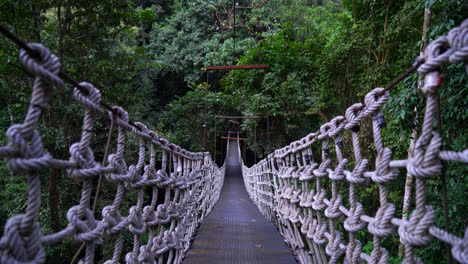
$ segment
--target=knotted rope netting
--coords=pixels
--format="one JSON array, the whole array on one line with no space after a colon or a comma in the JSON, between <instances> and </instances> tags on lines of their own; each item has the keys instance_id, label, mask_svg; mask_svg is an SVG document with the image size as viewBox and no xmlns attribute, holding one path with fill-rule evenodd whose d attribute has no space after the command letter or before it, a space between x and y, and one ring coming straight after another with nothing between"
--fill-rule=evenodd
<instances>
[{"instance_id":1,"label":"knotted rope netting","mask_svg":"<svg viewBox=\"0 0 468 264\"><path fill-rule=\"evenodd\" d=\"M392 149L384 147L381 136L381 129L385 125L381 108L389 100L389 93L382 88L376 88L365 95L364 104L358 103L348 108L344 116L338 116L321 126L320 130L272 153L266 158L250 168L243 167L244 182L250 197L265 217L278 224L279 230L297 256L300 263L336 263L344 258L349 263L389 263L389 254L382 244L384 239L397 232L400 241L404 246L404 263L418 263L422 261L415 256L414 248L427 245L433 237L451 245L451 254L459 262L468 264L468 227L462 239L434 226L435 213L433 208L426 203L426 180L441 173L443 160L457 162L468 163L468 150L458 152L441 150L442 141L440 135L432 129L437 116L440 84L441 78L440 67L445 64L468 63L468 20L464 20L460 27L453 28L446 36L439 37L426 48L424 57L418 59L419 63L418 72L424 76L424 85L421 90L426 98L424 120L421 129L421 134L416 142L414 157L403 160L392 160ZM401 176L397 168L406 168L408 172L415 177L415 207L408 220L396 218L396 206L389 201L387 185ZM370 119L372 124L373 146L376 150L375 171L369 171L369 160L361 155L361 129L364 119ZM357 189L367 185L378 185L379 206L374 216L365 215L371 212L358 200ZM357 233L366 231L372 235L372 250L370 255L363 253L363 242L356 238ZM343 139L345 131L351 134L351 143L354 157L345 156ZM321 148L321 158L313 157L313 147ZM344 207L343 190L347 191L349 208ZM334 151L329 150L334 146Z\"/></svg>"},{"instance_id":2,"label":"knotted rope netting","mask_svg":"<svg viewBox=\"0 0 468 264\"><path fill-rule=\"evenodd\" d=\"M85 110L80 142L70 145L70 158L66 160L55 159L44 149L41 136L36 129L39 123L44 110L48 105L54 89L64 87L64 82L58 77L60 66L58 58L45 47L40 44L27 45L39 54L40 61L36 61L24 50L20 50L20 59L27 70L35 76L31 101L24 123L12 125L7 131L8 145L0 147L0 156L6 160L9 168L16 174L26 174L28 182L28 200L26 212L12 217L6 223L3 236L0 241L0 263L43 263L46 258L44 247L68 239L84 242L86 250L81 263L94 263L96 243L111 243L114 247L113 257L104 263L119 263L122 258L128 263L180 263L189 246L196 227L211 210L219 197L224 177L224 167L220 168L215 164L208 153L193 153L172 144L140 122L130 125L127 112L122 107L115 107L110 111L104 111L100 105L101 95L99 90L89 83L80 83L81 88L87 88L86 94L80 89L74 88L74 97ZM41 187L39 170L43 168L66 169L69 177L82 185L81 196L77 204L69 209L67 213L68 226L60 232L49 234L42 234L38 218L41 202ZM108 156L107 165L103 166L96 161L91 146L95 121L99 114L107 114L110 122L118 128L117 144L116 152ZM104 175L104 179L115 186L116 192L113 202L103 208L96 218L91 209L92 192L99 175ZM125 159L128 133L139 139L138 156L137 164L128 166ZM122 210L120 206L128 194L134 192L138 197L135 205L131 206L127 215L121 215ZM126 231L133 236L133 249L123 256L123 235ZM151 191L150 201L145 201L144 196L145 189ZM161 165L157 166L157 155L161 156ZM142 236L147 236L146 243L142 245ZM146 155L149 146L149 161Z\"/></svg>"}]
</instances>

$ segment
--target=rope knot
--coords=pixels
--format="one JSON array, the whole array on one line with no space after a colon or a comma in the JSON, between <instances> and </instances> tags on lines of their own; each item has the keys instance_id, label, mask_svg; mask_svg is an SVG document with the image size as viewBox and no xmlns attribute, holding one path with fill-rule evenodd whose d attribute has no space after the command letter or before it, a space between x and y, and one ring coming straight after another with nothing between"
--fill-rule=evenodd
<instances>
[{"instance_id":1,"label":"rope knot","mask_svg":"<svg viewBox=\"0 0 468 264\"><path fill-rule=\"evenodd\" d=\"M339 208L342 204L342 196L340 195L338 195L336 196L330 200L330 206L326 208L324 213L327 218L334 219L339 217L343 214L342 213L339 209Z\"/></svg>"},{"instance_id":2,"label":"rope knot","mask_svg":"<svg viewBox=\"0 0 468 264\"><path fill-rule=\"evenodd\" d=\"M335 169L335 170L330 173L329 174L329 178L332 180L343 180L345 176L344 173L345 167L348 161L346 158L342 160Z\"/></svg>"},{"instance_id":3,"label":"rope knot","mask_svg":"<svg viewBox=\"0 0 468 264\"><path fill-rule=\"evenodd\" d=\"M387 90L385 93L381 94L384 90L384 88L375 88L368 93L366 95L364 99L365 103L364 116L366 116L370 114L375 112L381 108L389 98L389 93Z\"/></svg>"},{"instance_id":4,"label":"rope knot","mask_svg":"<svg viewBox=\"0 0 468 264\"><path fill-rule=\"evenodd\" d=\"M94 156L92 150L88 147L84 148L84 150L80 151L80 143L75 143L70 146L70 160L76 162L78 168L73 168L68 170L69 176L76 181L81 181L91 179L95 176L99 175L102 171L102 167L97 163L95 161Z\"/></svg>"},{"instance_id":5,"label":"rope knot","mask_svg":"<svg viewBox=\"0 0 468 264\"><path fill-rule=\"evenodd\" d=\"M128 170L128 178L126 183L125 181L125 186L127 190L136 190L141 188L144 187L147 182L146 181L141 173L141 169L134 165L131 165Z\"/></svg>"},{"instance_id":6,"label":"rope knot","mask_svg":"<svg viewBox=\"0 0 468 264\"><path fill-rule=\"evenodd\" d=\"M357 127L360 121L362 120L363 116L361 113L364 106L362 103L357 103L352 105L348 108L347 109L345 113L346 120L345 129L350 129L354 127Z\"/></svg>"},{"instance_id":7,"label":"rope knot","mask_svg":"<svg viewBox=\"0 0 468 264\"><path fill-rule=\"evenodd\" d=\"M351 206L349 216L344 222L344 228L349 232L353 233L357 232L363 228L366 224L365 222L360 219L360 218L363 213L363 207L361 203L357 202L356 202L354 206Z\"/></svg>"},{"instance_id":8,"label":"rope knot","mask_svg":"<svg viewBox=\"0 0 468 264\"><path fill-rule=\"evenodd\" d=\"M328 174L326 170L328 167L331 161L330 159L326 158L320 165L318 169L314 170L313 169L313 174L317 177L324 177L328 175Z\"/></svg>"},{"instance_id":9,"label":"rope knot","mask_svg":"<svg viewBox=\"0 0 468 264\"><path fill-rule=\"evenodd\" d=\"M309 190L308 193L307 197L305 199L303 208L304 207L306 207L311 208L313 203L315 194L315 190Z\"/></svg>"},{"instance_id":10,"label":"rope knot","mask_svg":"<svg viewBox=\"0 0 468 264\"><path fill-rule=\"evenodd\" d=\"M300 201L300 195L302 192L302 190L293 190L291 198L291 201L289 201L293 204L299 203Z\"/></svg>"},{"instance_id":11,"label":"rope knot","mask_svg":"<svg viewBox=\"0 0 468 264\"><path fill-rule=\"evenodd\" d=\"M110 205L103 208L102 213L103 220L101 220L105 223L105 227L104 232L107 235L111 235L118 234L122 230L128 226L129 220L127 217L122 217L119 212L114 206Z\"/></svg>"},{"instance_id":12,"label":"rope knot","mask_svg":"<svg viewBox=\"0 0 468 264\"><path fill-rule=\"evenodd\" d=\"M337 262L341 255L345 252L345 248L341 249L340 247L341 241L341 236L339 232L335 230L335 232L331 234L331 238L325 249L327 255L331 257L328 263L337 263Z\"/></svg>"},{"instance_id":13,"label":"rope knot","mask_svg":"<svg viewBox=\"0 0 468 264\"><path fill-rule=\"evenodd\" d=\"M158 170L157 173L158 178L159 178L162 180L158 182L157 185L159 188L165 188L171 185L174 181L174 179L170 178L166 172L162 170Z\"/></svg>"},{"instance_id":14,"label":"rope knot","mask_svg":"<svg viewBox=\"0 0 468 264\"><path fill-rule=\"evenodd\" d=\"M178 250L180 250L183 248L180 240L176 233L176 231L173 231L169 233L169 235L165 238L167 246L170 248Z\"/></svg>"},{"instance_id":15,"label":"rope knot","mask_svg":"<svg viewBox=\"0 0 468 264\"><path fill-rule=\"evenodd\" d=\"M317 219L311 217L311 222L310 220L307 234L307 238L312 239L313 239L317 227L317 223L318 223Z\"/></svg>"},{"instance_id":16,"label":"rope knot","mask_svg":"<svg viewBox=\"0 0 468 264\"><path fill-rule=\"evenodd\" d=\"M147 226L150 227L157 225L156 217L155 216L155 212L152 206L148 205L143 208L143 219Z\"/></svg>"},{"instance_id":17,"label":"rope knot","mask_svg":"<svg viewBox=\"0 0 468 264\"><path fill-rule=\"evenodd\" d=\"M28 46L39 55L40 59L41 60L37 61L32 57L25 50L21 49L19 53L20 60L27 70L32 74L49 83L58 88L64 88L64 82L58 75L60 71L60 62L58 58L45 47L41 44L35 43L29 43Z\"/></svg>"},{"instance_id":18,"label":"rope knot","mask_svg":"<svg viewBox=\"0 0 468 264\"><path fill-rule=\"evenodd\" d=\"M314 177L313 171L319 166L318 163L314 163L310 165L306 165L304 170L301 174L299 178L300 181L308 181L313 179Z\"/></svg>"},{"instance_id":19,"label":"rope knot","mask_svg":"<svg viewBox=\"0 0 468 264\"><path fill-rule=\"evenodd\" d=\"M7 130L6 135L9 140L8 146L7 146L9 154L6 158L8 166L10 169L16 172L28 172L35 171L48 166L51 158L51 155L44 150L41 137L37 131L33 130L31 135L29 138L23 134L24 126L20 124L13 125Z\"/></svg>"},{"instance_id":20,"label":"rope knot","mask_svg":"<svg viewBox=\"0 0 468 264\"><path fill-rule=\"evenodd\" d=\"M168 209L168 213L171 218L179 219L183 213L183 209L184 209L180 203L177 203L173 202L169 204Z\"/></svg>"},{"instance_id":21,"label":"rope knot","mask_svg":"<svg viewBox=\"0 0 468 264\"><path fill-rule=\"evenodd\" d=\"M117 106L113 106L115 107L112 107L112 110L110 114L112 119L115 118L117 122L119 125L126 124L128 123L129 119L128 113L121 107Z\"/></svg>"},{"instance_id":22,"label":"rope knot","mask_svg":"<svg viewBox=\"0 0 468 264\"><path fill-rule=\"evenodd\" d=\"M146 165L144 168L144 172L143 177L148 183L151 183L151 185L154 185L158 183L162 180L160 176L157 172L155 168L150 165Z\"/></svg>"},{"instance_id":23,"label":"rope knot","mask_svg":"<svg viewBox=\"0 0 468 264\"><path fill-rule=\"evenodd\" d=\"M433 132L430 141L425 138L426 137L421 137L417 140L414 152L414 157L410 159L407 165L407 169L410 174L416 177L420 177L427 178L439 173L442 169L442 165L438 157L442 143L441 137L437 134Z\"/></svg>"},{"instance_id":24,"label":"rope knot","mask_svg":"<svg viewBox=\"0 0 468 264\"><path fill-rule=\"evenodd\" d=\"M330 121L330 127L329 136L333 138L334 138L341 133L341 132L345 127L346 123L346 119L342 116L337 116Z\"/></svg>"},{"instance_id":25,"label":"rope knot","mask_svg":"<svg viewBox=\"0 0 468 264\"><path fill-rule=\"evenodd\" d=\"M415 209L411 215L408 221L406 221L399 227L398 231L400 238L401 242L406 245L418 246L422 246L428 244L432 238L429 233L429 229L433 223L436 215L433 209L429 205L424 207L420 207Z\"/></svg>"},{"instance_id":26,"label":"rope knot","mask_svg":"<svg viewBox=\"0 0 468 264\"><path fill-rule=\"evenodd\" d=\"M455 64L464 61L468 58L468 19L463 21L461 25L450 30L447 36L450 46L454 51L449 58L450 63Z\"/></svg>"},{"instance_id":27,"label":"rope knot","mask_svg":"<svg viewBox=\"0 0 468 264\"><path fill-rule=\"evenodd\" d=\"M362 248L362 245L360 241L356 239L352 239L348 244L346 250L346 259L347 259L349 263L361 263L361 259L360 256Z\"/></svg>"},{"instance_id":28,"label":"rope knot","mask_svg":"<svg viewBox=\"0 0 468 264\"><path fill-rule=\"evenodd\" d=\"M156 216L157 222L163 224L167 224L170 220L171 219L169 215L168 206L165 204L161 204L157 206Z\"/></svg>"},{"instance_id":29,"label":"rope knot","mask_svg":"<svg viewBox=\"0 0 468 264\"><path fill-rule=\"evenodd\" d=\"M320 127L320 134L318 135L318 139L322 140L323 139L330 136L329 134L332 130L332 126L330 121L329 123L326 123Z\"/></svg>"},{"instance_id":30,"label":"rope knot","mask_svg":"<svg viewBox=\"0 0 468 264\"><path fill-rule=\"evenodd\" d=\"M148 140L148 137L151 137L148 132L149 132L148 128L144 123L140 122L136 122L135 122L133 127L132 125L132 130L135 134L139 135L141 140L146 141L144 140Z\"/></svg>"},{"instance_id":31,"label":"rope knot","mask_svg":"<svg viewBox=\"0 0 468 264\"><path fill-rule=\"evenodd\" d=\"M67 213L67 219L74 228L75 232L73 238L77 241L85 242L90 242L95 240L103 235L104 226L102 222L96 220L92 212L89 208L85 208L84 215L84 220L81 219L80 212L80 207L81 206L77 205L70 208Z\"/></svg>"},{"instance_id":32,"label":"rope knot","mask_svg":"<svg viewBox=\"0 0 468 264\"><path fill-rule=\"evenodd\" d=\"M389 259L388 251L386 249L379 246L375 246L374 244L374 247L371 253L371 257L370 264L387 264Z\"/></svg>"},{"instance_id":33,"label":"rope knot","mask_svg":"<svg viewBox=\"0 0 468 264\"><path fill-rule=\"evenodd\" d=\"M311 217L312 218L311 214L310 213L307 217L304 218L300 217L302 218L301 225L301 229L300 229L303 234L307 235L307 234L309 230L310 225L312 221Z\"/></svg>"},{"instance_id":34,"label":"rope knot","mask_svg":"<svg viewBox=\"0 0 468 264\"><path fill-rule=\"evenodd\" d=\"M25 215L20 214L9 218L5 226L3 236L0 241L0 262L5 263L43 263L45 260L45 252L40 242L41 238L39 223L35 222L27 231L20 227Z\"/></svg>"},{"instance_id":35,"label":"rope knot","mask_svg":"<svg viewBox=\"0 0 468 264\"><path fill-rule=\"evenodd\" d=\"M309 192L308 188L302 191L301 192L298 198L299 198L299 206L304 207L306 200L308 196ZM301 184L305 184L307 183L303 183Z\"/></svg>"},{"instance_id":36,"label":"rope knot","mask_svg":"<svg viewBox=\"0 0 468 264\"><path fill-rule=\"evenodd\" d=\"M81 90L76 87L74 87L73 92L74 96L78 102L79 102L89 110L92 114L104 113L104 111L100 106L99 104L101 100L101 95L100 91L91 84L86 82L81 82L79 85L86 88L88 93L86 96Z\"/></svg>"},{"instance_id":37,"label":"rope knot","mask_svg":"<svg viewBox=\"0 0 468 264\"><path fill-rule=\"evenodd\" d=\"M106 173L105 176L108 181L118 183L123 183L130 180L131 176L128 172L127 166L125 160L122 158L118 158L117 154L110 154L108 158L109 165L108 168L112 168L112 169L114 173Z\"/></svg>"},{"instance_id":38,"label":"rope knot","mask_svg":"<svg viewBox=\"0 0 468 264\"><path fill-rule=\"evenodd\" d=\"M424 63L418 67L418 72L421 74L426 74L434 71L438 69L449 60L450 55L454 52L452 48L451 50L447 36L441 36L436 39L429 44L425 49L424 56Z\"/></svg>"},{"instance_id":39,"label":"rope knot","mask_svg":"<svg viewBox=\"0 0 468 264\"><path fill-rule=\"evenodd\" d=\"M385 205L380 206L373 221L369 223L368 228L369 232L374 235L380 237L382 237L387 236L391 234L393 229L393 225L391 223L391 219L392 219L395 212L395 207L392 203L388 203Z\"/></svg>"},{"instance_id":40,"label":"rope knot","mask_svg":"<svg viewBox=\"0 0 468 264\"><path fill-rule=\"evenodd\" d=\"M368 160L366 159L364 159L356 165L353 170L352 173L346 173L346 180L351 183L356 184L362 184L367 183L368 179L363 177L365 171L367 171L368 164Z\"/></svg>"},{"instance_id":41,"label":"rope knot","mask_svg":"<svg viewBox=\"0 0 468 264\"><path fill-rule=\"evenodd\" d=\"M132 234L137 235L142 235L146 232L146 227L143 221L143 217L140 209L139 211L136 206L132 206L129 211L129 215L130 223L128 227L129 230Z\"/></svg>"},{"instance_id":42,"label":"rope knot","mask_svg":"<svg viewBox=\"0 0 468 264\"><path fill-rule=\"evenodd\" d=\"M376 169L375 173L372 174L372 181L376 183L385 183L389 181L391 181L397 178L398 176L398 172L396 168L390 168L389 164L392 159L392 153L391 149L387 148L384 148L382 152L377 156L376 161Z\"/></svg>"},{"instance_id":43,"label":"rope knot","mask_svg":"<svg viewBox=\"0 0 468 264\"><path fill-rule=\"evenodd\" d=\"M314 201L312 204L312 208L315 210L320 210L320 211L324 210L327 206L324 202L324 199L326 194L324 189L322 188L321 188L314 197Z\"/></svg>"},{"instance_id":44,"label":"rope knot","mask_svg":"<svg viewBox=\"0 0 468 264\"><path fill-rule=\"evenodd\" d=\"M424 94L432 94L436 92L440 87L442 83L443 77L440 72L437 71L433 71L428 73L424 76L424 80L423 85L421 88Z\"/></svg>"},{"instance_id":45,"label":"rope knot","mask_svg":"<svg viewBox=\"0 0 468 264\"><path fill-rule=\"evenodd\" d=\"M155 257L159 257L160 256L169 250L169 248L167 245L166 240L162 237L158 237L160 236L153 238L153 245L151 248L151 253L152 251ZM164 234L165 237L168 231L165 231Z\"/></svg>"},{"instance_id":46,"label":"rope knot","mask_svg":"<svg viewBox=\"0 0 468 264\"><path fill-rule=\"evenodd\" d=\"M325 221L321 220L320 219L317 223L313 238L313 239L315 243L320 245L326 243L327 241L325 234L326 229L327 229Z\"/></svg>"},{"instance_id":47,"label":"rope knot","mask_svg":"<svg viewBox=\"0 0 468 264\"><path fill-rule=\"evenodd\" d=\"M160 138L160 136L154 131L150 130L149 129L148 134L152 139L154 141L158 142Z\"/></svg>"},{"instance_id":48,"label":"rope knot","mask_svg":"<svg viewBox=\"0 0 468 264\"><path fill-rule=\"evenodd\" d=\"M465 231L464 238L459 240L453 245L452 250L451 249L452 254L457 261L461 263L468 263L468 227Z\"/></svg>"},{"instance_id":49,"label":"rope knot","mask_svg":"<svg viewBox=\"0 0 468 264\"><path fill-rule=\"evenodd\" d=\"M289 210L290 210L289 219L293 224L295 224L299 223L299 212L296 205L290 205Z\"/></svg>"}]
</instances>

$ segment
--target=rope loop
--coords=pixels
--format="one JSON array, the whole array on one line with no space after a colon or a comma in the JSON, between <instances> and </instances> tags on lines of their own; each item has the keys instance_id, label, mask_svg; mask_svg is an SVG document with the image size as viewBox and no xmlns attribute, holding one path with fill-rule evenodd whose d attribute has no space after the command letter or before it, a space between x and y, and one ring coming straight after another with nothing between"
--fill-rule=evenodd
<instances>
[{"instance_id":1,"label":"rope loop","mask_svg":"<svg viewBox=\"0 0 468 264\"><path fill-rule=\"evenodd\" d=\"M362 245L360 241L356 239L352 239L348 244L348 245L346 248L346 259L347 259L349 263L360 263L361 261L360 255L362 250Z\"/></svg>"},{"instance_id":2,"label":"rope loop","mask_svg":"<svg viewBox=\"0 0 468 264\"><path fill-rule=\"evenodd\" d=\"M42 140L38 132L34 130L28 139L22 132L25 127L21 124L16 124L7 129L6 135L9 141L8 148L11 155L6 157L7 165L12 171L19 172L33 172L49 166L49 163L52 158L50 154L46 152L43 146Z\"/></svg>"},{"instance_id":3,"label":"rope loop","mask_svg":"<svg viewBox=\"0 0 468 264\"><path fill-rule=\"evenodd\" d=\"M401 242L406 245L416 246L420 246L427 245L430 241L432 237L429 233L429 229L433 222L436 216L434 210L429 205L424 207L420 207L415 209L411 215L408 221L406 221L399 227L398 231L400 238Z\"/></svg>"},{"instance_id":4,"label":"rope loop","mask_svg":"<svg viewBox=\"0 0 468 264\"><path fill-rule=\"evenodd\" d=\"M344 222L344 227L348 232L353 233L357 232L363 228L364 228L366 224L365 222L361 220L361 216L363 215L363 207L361 203L357 202L356 202L354 206L351 207L349 216Z\"/></svg>"},{"instance_id":5,"label":"rope loop","mask_svg":"<svg viewBox=\"0 0 468 264\"><path fill-rule=\"evenodd\" d=\"M345 177L344 171L348 162L348 158L347 160L346 158L342 160L335 169L335 170L330 173L329 174L329 178L332 180L338 181L339 180L343 180Z\"/></svg>"},{"instance_id":6,"label":"rope loop","mask_svg":"<svg viewBox=\"0 0 468 264\"><path fill-rule=\"evenodd\" d=\"M332 259L328 262L331 263L335 263L337 262L337 258L345 252L345 250L340 249L341 239L341 234L337 231L336 231L329 235L331 235L331 239L329 240L325 249L326 254L330 256L331 258ZM331 260L333 259L334 261Z\"/></svg>"},{"instance_id":7,"label":"rope loop","mask_svg":"<svg viewBox=\"0 0 468 264\"><path fill-rule=\"evenodd\" d=\"M396 210L394 205L390 203L385 204L387 205L381 205L377 211L376 215L373 221L369 223L368 228L369 232L374 235L378 237L384 237L390 235L393 231L393 226L391 223L391 221Z\"/></svg>"},{"instance_id":8,"label":"rope loop","mask_svg":"<svg viewBox=\"0 0 468 264\"><path fill-rule=\"evenodd\" d=\"M345 117L341 116L338 116L334 118L329 122L330 124L330 131L328 132L330 137L333 138L337 137L343 130L344 129L346 125L346 121Z\"/></svg>"},{"instance_id":9,"label":"rope loop","mask_svg":"<svg viewBox=\"0 0 468 264\"><path fill-rule=\"evenodd\" d=\"M37 61L26 51L20 48L19 55L20 60L25 67L27 71L43 80L52 85L60 89L64 87L64 82L58 75L60 71L60 62L59 58L49 51L50 50L41 44L37 43L28 43L28 47L34 51L39 55L41 61Z\"/></svg>"},{"instance_id":10,"label":"rope loop","mask_svg":"<svg viewBox=\"0 0 468 264\"><path fill-rule=\"evenodd\" d=\"M449 60L450 63L455 64L464 61L468 58L468 20L464 20L459 27L456 27L449 31L448 36L447 34L448 41L454 52L450 55Z\"/></svg>"},{"instance_id":11,"label":"rope loop","mask_svg":"<svg viewBox=\"0 0 468 264\"><path fill-rule=\"evenodd\" d=\"M396 168L390 168L389 164L392 159L392 153L391 149L387 148L384 148L382 153L378 153L376 160L376 169L375 173L372 174L372 181L376 183L385 183L393 180L397 178L398 176L398 172Z\"/></svg>"},{"instance_id":12,"label":"rope loop","mask_svg":"<svg viewBox=\"0 0 468 264\"><path fill-rule=\"evenodd\" d=\"M382 108L383 105L387 102L389 97L389 93L388 91L384 92L384 88L376 88L367 93L364 99L365 105L364 111L364 115L367 116L377 111ZM380 93L385 92L382 94Z\"/></svg>"},{"instance_id":13,"label":"rope loop","mask_svg":"<svg viewBox=\"0 0 468 264\"><path fill-rule=\"evenodd\" d=\"M440 36L435 40L430 43L426 48L424 53L425 61L418 69L418 72L423 75L438 69L449 60L450 55L453 53L453 49L451 49L447 36Z\"/></svg>"},{"instance_id":14,"label":"rope loop","mask_svg":"<svg viewBox=\"0 0 468 264\"><path fill-rule=\"evenodd\" d=\"M378 246L378 247L374 245L374 247L371 253L371 258L369 263L372 264L384 264L388 263L389 260L389 256L388 252L385 248Z\"/></svg>"},{"instance_id":15,"label":"rope loop","mask_svg":"<svg viewBox=\"0 0 468 264\"><path fill-rule=\"evenodd\" d=\"M326 217L331 219L335 219L341 216L342 214L342 213L339 209L339 208L342 204L342 196L340 195L335 196L337 197L332 198L330 202L330 206L325 209L324 213Z\"/></svg>"},{"instance_id":16,"label":"rope loop","mask_svg":"<svg viewBox=\"0 0 468 264\"><path fill-rule=\"evenodd\" d=\"M0 263L43 263L45 260L45 252L40 242L41 235L39 225L36 221L33 225L32 229L27 231L27 234L24 234L24 230L20 227L24 217L23 213L9 218L5 226L5 232L0 242Z\"/></svg>"},{"instance_id":17,"label":"rope loop","mask_svg":"<svg viewBox=\"0 0 468 264\"><path fill-rule=\"evenodd\" d=\"M102 220L105 225L104 232L104 234L110 236L115 235L119 233L129 225L127 224L131 221L126 217L122 217L119 211L114 208L114 206L107 206L103 208L102 212L103 220Z\"/></svg>"},{"instance_id":18,"label":"rope loop","mask_svg":"<svg viewBox=\"0 0 468 264\"><path fill-rule=\"evenodd\" d=\"M73 236L74 240L84 242L90 242L95 240L101 237L103 233L104 227L103 223L95 219L93 214L91 210L88 208L85 209L84 221L80 216L80 207L81 206L77 205L70 208L67 213L67 219L70 225L72 225L75 231Z\"/></svg>"},{"instance_id":19,"label":"rope loop","mask_svg":"<svg viewBox=\"0 0 468 264\"><path fill-rule=\"evenodd\" d=\"M87 110L91 111L94 114L100 114L104 113L104 110L100 107L99 103L101 102L101 95L100 91L91 84L86 82L83 82L79 83L80 87L83 87L87 89L87 94L83 94L83 90L76 88L78 87L74 87L73 92L74 96L78 102L79 102L84 106L85 106Z\"/></svg>"},{"instance_id":20,"label":"rope loop","mask_svg":"<svg viewBox=\"0 0 468 264\"><path fill-rule=\"evenodd\" d=\"M325 199L326 194L325 190L322 188L318 190L318 191L314 197L314 201L312 204L312 208L315 210L320 211L324 210L327 206L324 202L324 197Z\"/></svg>"},{"instance_id":21,"label":"rope loop","mask_svg":"<svg viewBox=\"0 0 468 264\"><path fill-rule=\"evenodd\" d=\"M77 163L77 168L73 168L68 170L69 177L70 177L76 181L80 182L81 181L92 179L98 175L103 172L103 168L99 164L95 162L94 155L90 147L85 147L84 151L80 151L80 143L75 143L70 146L69 153L70 151L70 157L71 161Z\"/></svg>"},{"instance_id":22,"label":"rope loop","mask_svg":"<svg viewBox=\"0 0 468 264\"><path fill-rule=\"evenodd\" d=\"M461 239L453 245L452 250L451 249L452 254L457 261L461 263L468 263L468 227L465 231L464 237L465 238Z\"/></svg>"},{"instance_id":23,"label":"rope loop","mask_svg":"<svg viewBox=\"0 0 468 264\"><path fill-rule=\"evenodd\" d=\"M424 178L431 177L439 173L442 169L442 165L438 157L439 150L442 144L442 139L437 133L433 132L429 142L424 142L426 138L421 137L417 140L416 145L414 151L414 158L409 159L407 166L408 172L416 177L420 177Z\"/></svg>"},{"instance_id":24,"label":"rope loop","mask_svg":"<svg viewBox=\"0 0 468 264\"><path fill-rule=\"evenodd\" d=\"M139 211L136 206L132 206L129 211L129 215L130 223L128 227L129 230L132 234L137 235L143 235L146 231L146 226L144 221L143 220L143 216L140 209Z\"/></svg>"},{"instance_id":25,"label":"rope loop","mask_svg":"<svg viewBox=\"0 0 468 264\"><path fill-rule=\"evenodd\" d=\"M331 160L327 158L321 163L318 169L313 170L313 174L317 177L319 177L319 178L327 176L328 174L326 170L331 162Z\"/></svg>"},{"instance_id":26,"label":"rope loop","mask_svg":"<svg viewBox=\"0 0 468 264\"><path fill-rule=\"evenodd\" d=\"M362 109L364 108L364 104L360 103L356 103L347 108L347 109L345 113L346 119L345 129L349 130L350 129L354 127L358 126L359 122L362 120L363 116L361 113L363 112Z\"/></svg>"},{"instance_id":27,"label":"rope loop","mask_svg":"<svg viewBox=\"0 0 468 264\"><path fill-rule=\"evenodd\" d=\"M366 159L364 159L356 165L353 170L352 173L346 173L346 180L351 183L356 184L366 184L368 181L368 179L363 177L365 171L366 173L368 166L368 160Z\"/></svg>"}]
</instances>

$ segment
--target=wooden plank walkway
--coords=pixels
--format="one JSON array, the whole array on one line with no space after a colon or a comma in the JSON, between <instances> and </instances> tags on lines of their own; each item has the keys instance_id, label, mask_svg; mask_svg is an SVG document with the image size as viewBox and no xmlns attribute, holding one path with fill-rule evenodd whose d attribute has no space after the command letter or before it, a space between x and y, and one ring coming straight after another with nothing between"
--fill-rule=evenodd
<instances>
[{"instance_id":1,"label":"wooden plank walkway","mask_svg":"<svg viewBox=\"0 0 468 264\"><path fill-rule=\"evenodd\" d=\"M297 263L290 251L285 244L280 234L271 222L263 217L251 201L244 187L238 153L237 141L229 140L230 146L228 150L225 182L218 202L209 216L202 222L199 230L183 262L185 264L208 264L212 263L229 264L238 264L242 263L255 264L264 263L272 264L279 263L283 264Z\"/></svg>"}]
</instances>

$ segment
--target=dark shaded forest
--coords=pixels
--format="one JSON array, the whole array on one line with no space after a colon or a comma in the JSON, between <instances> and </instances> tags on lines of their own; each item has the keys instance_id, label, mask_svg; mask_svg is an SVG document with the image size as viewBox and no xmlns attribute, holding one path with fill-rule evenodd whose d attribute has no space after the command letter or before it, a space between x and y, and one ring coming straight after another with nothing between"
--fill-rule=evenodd
<instances>
[{"instance_id":1,"label":"dark shaded forest","mask_svg":"<svg viewBox=\"0 0 468 264\"><path fill-rule=\"evenodd\" d=\"M468 2L455 0L287 0L221 0L128 0L112 1L56 0L0 1L0 23L27 42L41 42L60 58L64 70L76 80L93 83L101 91L103 99L110 104L125 107L132 120L142 121L172 142L192 151L201 151L205 142L207 151L222 165L225 140L221 139L228 127L227 120L215 119L216 115L259 116L241 122L242 137L246 137L245 150L248 165L265 157L272 151L319 129L320 125L338 115L343 115L347 107L362 100L366 93L376 87L383 87L407 70L428 43L461 23L468 13ZM383 132L385 145L393 149L393 159L406 159L413 128L423 120L424 98L418 87L420 76L415 72L391 89L391 99L384 109L387 125ZM21 122L27 111L33 78L20 64L16 45L0 35L0 145L8 143L5 132L10 125ZM443 148L458 151L468 148L468 87L464 64L444 67L445 75L441 90L441 121L443 129ZM80 137L83 110L74 99L71 90L56 91L39 128L45 147L55 157L67 159L70 145ZM66 212L79 192L81 186L66 177L66 171L51 170L42 172L43 203L40 218L43 233L57 232L67 225ZM461 237L468 223L468 167L446 163L449 227L451 232ZM4 162L0 162L0 222L3 227L8 218L24 211L27 198L25 177L12 174ZM47 248L47 263L68 263L75 253L78 242L68 241ZM438 263L446 250L442 242L432 241L430 245L416 252L427 263ZM442 187L440 179L434 178L427 181L430 192L428 203L442 205ZM268 64L268 69L221 71L206 71L206 66ZM108 134L108 120L103 117L97 120L95 146L103 146ZM390 188L389 198L396 204L402 204L403 194L404 177ZM374 204L376 188L370 187L359 192L359 200ZM398 241L396 236L385 241L393 256L398 255ZM112 255L111 244L98 247L100 256ZM111 198L112 186L103 186L103 204ZM440 205L436 210L438 226L443 226L444 214ZM96 159L102 158L104 150L96 148ZM363 246L363 251L372 252L371 243ZM391 263L400 263L402 259L391 257ZM365 155L371 157L375 150L367 149ZM136 140L128 144L138 145Z\"/></svg>"}]
</instances>

